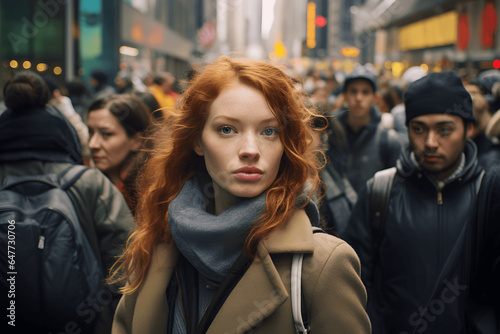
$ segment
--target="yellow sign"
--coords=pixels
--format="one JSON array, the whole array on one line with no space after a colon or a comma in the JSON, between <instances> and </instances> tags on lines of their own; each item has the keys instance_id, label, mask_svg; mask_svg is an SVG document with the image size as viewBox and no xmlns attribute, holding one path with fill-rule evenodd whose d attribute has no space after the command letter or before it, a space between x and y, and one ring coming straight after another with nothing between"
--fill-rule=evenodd
<instances>
[{"instance_id":1,"label":"yellow sign","mask_svg":"<svg viewBox=\"0 0 500 334\"><path fill-rule=\"evenodd\" d=\"M454 44L457 42L458 16L455 11L445 13L423 20L408 25L401 28L399 34L400 49L403 51L433 47Z\"/></svg>"},{"instance_id":2,"label":"yellow sign","mask_svg":"<svg viewBox=\"0 0 500 334\"><path fill-rule=\"evenodd\" d=\"M285 58L287 54L287 50L285 46L282 42L279 41L274 43L274 51L275 55L279 58Z\"/></svg>"},{"instance_id":3,"label":"yellow sign","mask_svg":"<svg viewBox=\"0 0 500 334\"><path fill-rule=\"evenodd\" d=\"M307 5L307 36L306 43L307 47L311 49L316 47L315 32L316 27L315 23L316 13L316 4L313 2L309 2Z\"/></svg>"},{"instance_id":4,"label":"yellow sign","mask_svg":"<svg viewBox=\"0 0 500 334\"><path fill-rule=\"evenodd\" d=\"M360 52L359 48L355 47L342 47L340 51L341 55L345 57L358 57Z\"/></svg>"}]
</instances>

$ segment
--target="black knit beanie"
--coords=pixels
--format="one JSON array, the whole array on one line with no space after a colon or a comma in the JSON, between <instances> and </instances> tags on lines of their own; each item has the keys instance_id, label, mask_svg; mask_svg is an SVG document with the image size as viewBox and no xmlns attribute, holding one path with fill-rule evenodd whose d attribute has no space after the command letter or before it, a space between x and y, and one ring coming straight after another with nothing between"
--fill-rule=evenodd
<instances>
[{"instance_id":1,"label":"black knit beanie","mask_svg":"<svg viewBox=\"0 0 500 334\"><path fill-rule=\"evenodd\" d=\"M465 121L476 121L473 114L472 101L471 96L464 87L461 79L458 74L452 71L437 73L432 73L412 83L408 88L404 96L406 112L406 125L408 125L410 120L421 115L432 114L450 114L459 116Z\"/></svg>"}]
</instances>

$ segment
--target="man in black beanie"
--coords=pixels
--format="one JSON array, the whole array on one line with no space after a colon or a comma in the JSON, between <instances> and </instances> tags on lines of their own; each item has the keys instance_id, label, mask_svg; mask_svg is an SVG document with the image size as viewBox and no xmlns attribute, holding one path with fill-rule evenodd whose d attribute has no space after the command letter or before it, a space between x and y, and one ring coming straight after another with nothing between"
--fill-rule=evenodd
<instances>
[{"instance_id":1,"label":"man in black beanie","mask_svg":"<svg viewBox=\"0 0 500 334\"><path fill-rule=\"evenodd\" d=\"M400 154L397 167L379 172L368 182L359 196L344 237L358 253L362 267L362 277L368 292L367 311L372 321L373 333L500 333L500 170L498 166L485 172L477 163L475 144L468 138L474 130L474 120L471 97L464 87L459 76L452 71L428 75L410 85L404 97L410 146Z\"/></svg>"}]
</instances>

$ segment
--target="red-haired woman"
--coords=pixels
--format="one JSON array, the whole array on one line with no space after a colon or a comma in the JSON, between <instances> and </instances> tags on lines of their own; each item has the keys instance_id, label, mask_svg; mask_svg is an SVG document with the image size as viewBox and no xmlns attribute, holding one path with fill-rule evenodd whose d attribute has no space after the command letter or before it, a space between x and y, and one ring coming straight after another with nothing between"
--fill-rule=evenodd
<instances>
[{"instance_id":1,"label":"red-haired woman","mask_svg":"<svg viewBox=\"0 0 500 334\"><path fill-rule=\"evenodd\" d=\"M304 106L292 82L283 71L267 63L223 57L208 66L195 78L180 100L165 137L159 140L144 172L139 203L136 213L137 227L114 275L123 274L128 282L114 318L113 333L295 333L291 302L290 270L293 253L305 253L302 275L302 296L312 333L370 333L370 323L365 311L366 293L361 281L359 260L350 246L333 236L322 233L313 234L312 225L318 223L319 217L315 205L309 200L319 183L318 171L312 146L311 114Z\"/></svg>"}]
</instances>

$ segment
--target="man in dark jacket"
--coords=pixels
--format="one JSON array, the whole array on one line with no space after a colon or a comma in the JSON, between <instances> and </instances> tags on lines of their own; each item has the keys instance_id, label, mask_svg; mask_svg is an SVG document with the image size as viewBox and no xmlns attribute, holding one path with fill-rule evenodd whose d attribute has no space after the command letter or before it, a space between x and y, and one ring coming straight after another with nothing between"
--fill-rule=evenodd
<instances>
[{"instance_id":1,"label":"man in dark jacket","mask_svg":"<svg viewBox=\"0 0 500 334\"><path fill-rule=\"evenodd\" d=\"M376 76L364 67L360 66L351 72L344 82L343 94L347 105L336 112L336 117L344 129L345 137L342 146L329 140L328 155L330 162L341 174L345 175L357 193L365 183L376 171L394 166L401 150L401 145L397 133L392 129L385 128L381 123L381 115L374 105L377 86Z\"/></svg>"},{"instance_id":2,"label":"man in dark jacket","mask_svg":"<svg viewBox=\"0 0 500 334\"><path fill-rule=\"evenodd\" d=\"M476 333L475 326L485 326L497 334L498 327L499 288L500 235L499 231L500 181L498 168L484 174L476 159L476 145L468 138L474 130L471 98L463 86L459 76L452 72L431 74L413 83L405 94L406 116L410 145L400 156L389 199L385 219L379 219L381 210L372 210L375 200L370 198L373 182L371 178L360 195L344 237L358 253L362 266L362 277L368 292L367 310L373 324L373 333ZM484 312L485 317L477 323L479 312Z\"/></svg>"}]
</instances>

